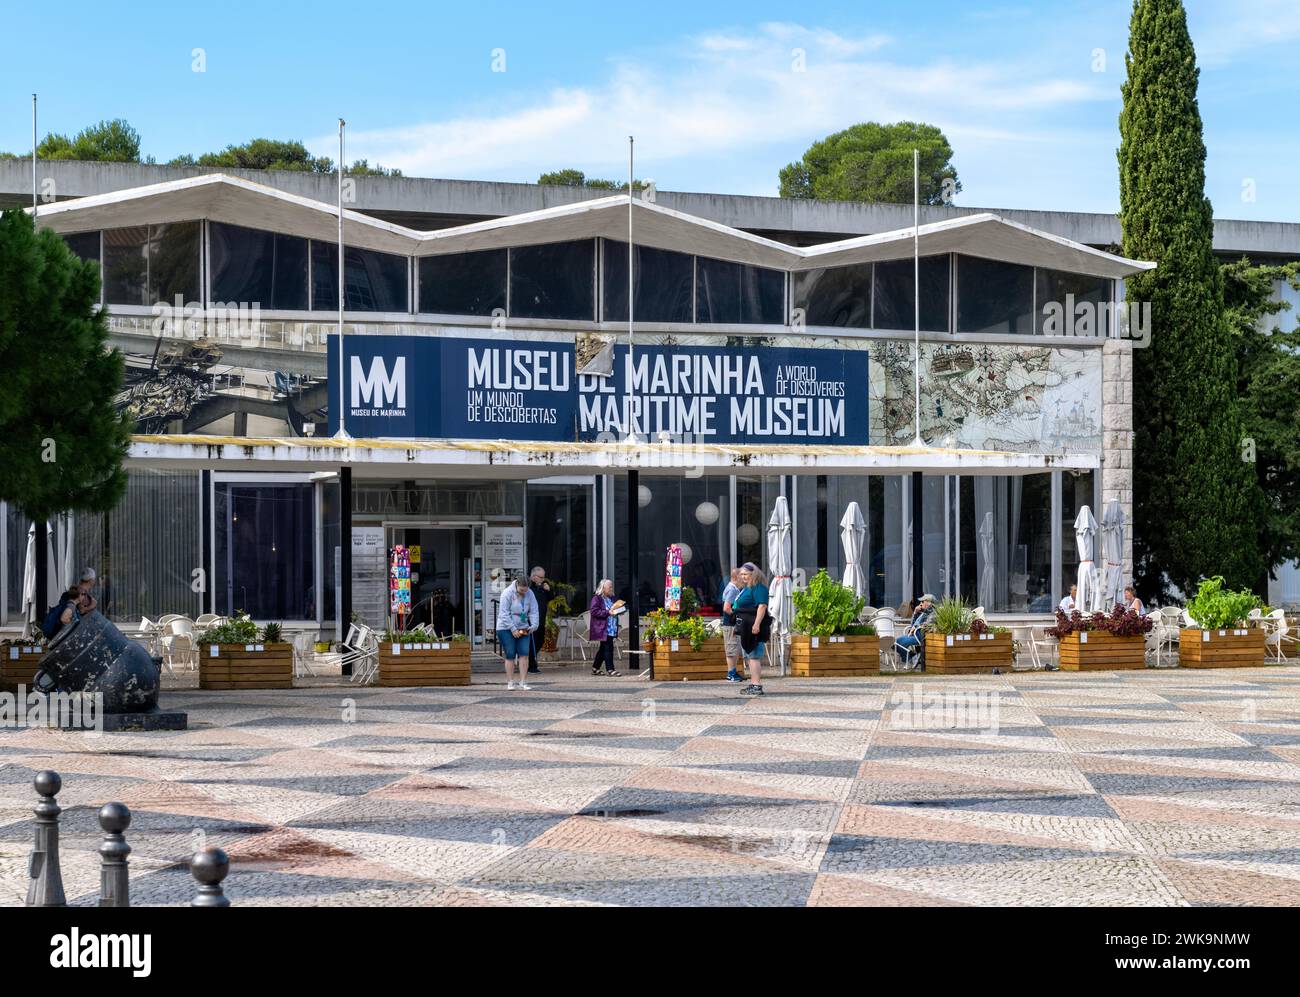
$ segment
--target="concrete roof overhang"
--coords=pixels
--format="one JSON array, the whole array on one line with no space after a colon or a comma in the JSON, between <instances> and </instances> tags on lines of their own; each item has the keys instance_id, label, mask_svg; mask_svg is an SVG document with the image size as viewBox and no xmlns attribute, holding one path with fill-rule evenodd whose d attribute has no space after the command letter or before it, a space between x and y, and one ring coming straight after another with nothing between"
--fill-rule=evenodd
<instances>
[{"instance_id":1,"label":"concrete roof overhang","mask_svg":"<svg viewBox=\"0 0 1300 997\"><path fill-rule=\"evenodd\" d=\"M579 442L545 443L472 440L425 440L306 438L254 438L196 435L136 435L131 445L127 464L137 467L197 468L237 471L333 471L346 464L370 478L410 479L419 477L521 479L551 476L620 473L632 470L675 475L780 474L816 473L837 475L922 473L977 475L1022 475L1054 470L1091 470L1100 466L1096 452L1045 454L939 448L769 444L763 445Z\"/></svg>"},{"instance_id":2,"label":"concrete roof overhang","mask_svg":"<svg viewBox=\"0 0 1300 997\"><path fill-rule=\"evenodd\" d=\"M1155 267L1154 263L1130 260L986 212L904 229L806 247L793 246L635 198L630 199L636 244L761 266L795 271L912 256L915 241L922 255L959 253L1110 278L1121 278ZM201 218L333 242L338 239L336 206L223 174L211 174L80 198L40 207L39 224L62 233ZM344 209L346 245L405 255L426 256L599 237L627 240L629 197L620 194L434 231L416 230Z\"/></svg>"}]
</instances>

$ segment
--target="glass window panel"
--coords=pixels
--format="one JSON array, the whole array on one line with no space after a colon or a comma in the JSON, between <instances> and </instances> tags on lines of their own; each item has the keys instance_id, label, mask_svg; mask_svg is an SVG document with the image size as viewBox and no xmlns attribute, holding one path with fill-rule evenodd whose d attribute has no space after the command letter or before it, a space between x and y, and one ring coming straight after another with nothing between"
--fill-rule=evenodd
<instances>
[{"instance_id":1,"label":"glass window panel","mask_svg":"<svg viewBox=\"0 0 1300 997\"><path fill-rule=\"evenodd\" d=\"M510 252L510 313L512 317L594 321L594 239L512 248Z\"/></svg>"},{"instance_id":2,"label":"glass window panel","mask_svg":"<svg viewBox=\"0 0 1300 997\"><path fill-rule=\"evenodd\" d=\"M693 479L640 476L643 505L639 505L639 528L640 542L637 562L639 581L639 609L643 614L663 605L667 545L682 542L689 547L689 557L683 565L683 586L691 586L709 612L719 612L730 552L729 479L721 476L705 476ZM614 544L615 588L621 599L630 595L626 513L628 500L626 475L614 478L615 540Z\"/></svg>"},{"instance_id":3,"label":"glass window panel","mask_svg":"<svg viewBox=\"0 0 1300 997\"><path fill-rule=\"evenodd\" d=\"M345 310L361 312L404 312L408 311L407 290L408 257L345 246ZM311 240L312 276L312 310L336 310L338 306L337 294L338 274L338 248L334 243Z\"/></svg>"},{"instance_id":4,"label":"glass window panel","mask_svg":"<svg viewBox=\"0 0 1300 997\"><path fill-rule=\"evenodd\" d=\"M216 302L257 304L261 309L302 310L308 309L308 239L213 222L210 227L212 301Z\"/></svg>"},{"instance_id":5,"label":"glass window panel","mask_svg":"<svg viewBox=\"0 0 1300 997\"><path fill-rule=\"evenodd\" d=\"M153 303L149 298L149 235L147 226L104 230L104 299L107 305L128 305L145 306Z\"/></svg>"},{"instance_id":6,"label":"glass window panel","mask_svg":"<svg viewBox=\"0 0 1300 997\"><path fill-rule=\"evenodd\" d=\"M422 257L418 259L420 288L419 307L422 313L490 316L494 309L506 309L507 249Z\"/></svg>"},{"instance_id":7,"label":"glass window panel","mask_svg":"<svg viewBox=\"0 0 1300 997\"><path fill-rule=\"evenodd\" d=\"M691 255L637 245L634 249L635 299L634 320L644 322L665 322L688 323L692 321L692 297L694 273L694 259ZM607 321L627 321L627 243L614 240L603 240L603 285L604 305L603 318Z\"/></svg>"},{"instance_id":8,"label":"glass window panel","mask_svg":"<svg viewBox=\"0 0 1300 997\"><path fill-rule=\"evenodd\" d=\"M193 591L194 571L202 565L199 531L202 527L201 472L140 469L128 472L127 490L121 502L107 515L77 514L75 532L75 565L94 567L100 576L95 594L101 611L111 620L138 623L142 615L154 619L166 613L196 614L204 610L200 595Z\"/></svg>"},{"instance_id":9,"label":"glass window panel","mask_svg":"<svg viewBox=\"0 0 1300 997\"><path fill-rule=\"evenodd\" d=\"M794 306L805 311L805 323L810 326L870 328L871 319L872 263L817 269L792 273L792 290Z\"/></svg>"},{"instance_id":10,"label":"glass window panel","mask_svg":"<svg viewBox=\"0 0 1300 997\"><path fill-rule=\"evenodd\" d=\"M14 504L4 504L4 526L6 533L6 545L4 570L6 583L6 604L0 614L10 625L20 625L24 570L26 558L27 534L31 522Z\"/></svg>"},{"instance_id":11,"label":"glass window panel","mask_svg":"<svg viewBox=\"0 0 1300 997\"><path fill-rule=\"evenodd\" d=\"M527 488L527 568L542 566L551 580L576 586L572 607L575 613L584 612L598 579L590 578L591 500L591 486L578 484L564 485L529 484Z\"/></svg>"},{"instance_id":12,"label":"glass window panel","mask_svg":"<svg viewBox=\"0 0 1300 997\"><path fill-rule=\"evenodd\" d=\"M983 476L975 478L975 522L977 535L979 584L971 603L984 605L988 612L1048 612L1051 608L1051 498L1050 473L1023 476ZM979 539L979 531L991 528L991 543ZM984 552L991 547L991 560Z\"/></svg>"},{"instance_id":13,"label":"glass window panel","mask_svg":"<svg viewBox=\"0 0 1300 997\"><path fill-rule=\"evenodd\" d=\"M1111 283L1110 279L1039 268L1035 271L1037 283L1036 300L1035 332L1042 335L1047 305L1052 302L1060 303L1062 315L1066 315L1067 295L1072 295L1075 306L1082 302L1103 306L1109 304L1111 292ZM1094 321L1091 335L1105 334ZM1067 335L1069 326L1068 320L1065 324Z\"/></svg>"},{"instance_id":14,"label":"glass window panel","mask_svg":"<svg viewBox=\"0 0 1300 997\"><path fill-rule=\"evenodd\" d=\"M874 329L910 331L914 328L915 297L914 262L911 258L876 263L874 267ZM926 331L949 331L949 256L921 257L919 266L921 282L921 330Z\"/></svg>"},{"instance_id":15,"label":"glass window panel","mask_svg":"<svg viewBox=\"0 0 1300 997\"><path fill-rule=\"evenodd\" d=\"M199 221L192 221L149 226L150 247L149 268L150 304L163 301L171 305L178 296L184 303L199 302L201 295L199 274L200 260L199 242L201 229Z\"/></svg>"},{"instance_id":16,"label":"glass window panel","mask_svg":"<svg viewBox=\"0 0 1300 997\"><path fill-rule=\"evenodd\" d=\"M219 612L230 614L243 609L257 620L315 620L314 571L314 492L311 483L255 484L218 483L216 490L216 600Z\"/></svg>"},{"instance_id":17,"label":"glass window panel","mask_svg":"<svg viewBox=\"0 0 1300 997\"><path fill-rule=\"evenodd\" d=\"M1034 277L1032 267L964 255L957 258L957 331L963 333L990 334L1031 334L1033 327L1032 315L1033 309Z\"/></svg>"},{"instance_id":18,"label":"glass window panel","mask_svg":"<svg viewBox=\"0 0 1300 997\"><path fill-rule=\"evenodd\" d=\"M700 257L697 261L696 322L710 324L784 324L784 272L726 261Z\"/></svg>"},{"instance_id":19,"label":"glass window panel","mask_svg":"<svg viewBox=\"0 0 1300 997\"><path fill-rule=\"evenodd\" d=\"M97 230L92 232L70 233L62 235L64 240L70 250L82 260L89 260L98 264L100 255L100 234Z\"/></svg>"}]
</instances>

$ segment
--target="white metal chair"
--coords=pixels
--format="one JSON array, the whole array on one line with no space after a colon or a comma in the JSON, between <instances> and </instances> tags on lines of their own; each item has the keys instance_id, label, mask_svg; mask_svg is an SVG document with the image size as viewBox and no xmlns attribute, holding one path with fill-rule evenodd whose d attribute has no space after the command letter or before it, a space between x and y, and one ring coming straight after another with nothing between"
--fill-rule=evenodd
<instances>
[{"instance_id":1,"label":"white metal chair","mask_svg":"<svg viewBox=\"0 0 1300 997\"><path fill-rule=\"evenodd\" d=\"M197 617L194 621L196 628L205 629L219 623L224 619L221 615L212 613L205 613Z\"/></svg>"},{"instance_id":2,"label":"white metal chair","mask_svg":"<svg viewBox=\"0 0 1300 997\"><path fill-rule=\"evenodd\" d=\"M314 675L315 671L312 666L315 659L315 642L312 634L306 630L294 635L292 642L292 648L295 677L305 677Z\"/></svg>"},{"instance_id":3,"label":"white metal chair","mask_svg":"<svg viewBox=\"0 0 1300 997\"><path fill-rule=\"evenodd\" d=\"M341 645L340 667L353 666L351 680L360 684L364 684L370 681L377 675L379 643L379 635L368 626L360 623L350 624L346 638Z\"/></svg>"},{"instance_id":4,"label":"white metal chair","mask_svg":"<svg viewBox=\"0 0 1300 997\"><path fill-rule=\"evenodd\" d=\"M895 645L895 639L897 631L897 623L892 610L886 608L878 610L871 622L880 638L880 658L882 664L889 663L897 671L899 662Z\"/></svg>"},{"instance_id":5,"label":"white metal chair","mask_svg":"<svg viewBox=\"0 0 1300 997\"><path fill-rule=\"evenodd\" d=\"M1046 635L1047 626L1026 625L1026 640L1033 668L1040 670L1048 670L1050 666L1059 668L1059 639Z\"/></svg>"},{"instance_id":6,"label":"white metal chair","mask_svg":"<svg viewBox=\"0 0 1300 997\"><path fill-rule=\"evenodd\" d=\"M977 606L972 611L972 619L979 619L987 622L985 614L985 606Z\"/></svg>"},{"instance_id":7,"label":"white metal chair","mask_svg":"<svg viewBox=\"0 0 1300 997\"><path fill-rule=\"evenodd\" d=\"M1284 652L1284 642L1294 644L1300 642L1300 638L1289 635L1289 626L1283 609L1275 609L1264 619L1266 626L1265 651L1272 650L1276 662L1288 660Z\"/></svg>"}]
</instances>

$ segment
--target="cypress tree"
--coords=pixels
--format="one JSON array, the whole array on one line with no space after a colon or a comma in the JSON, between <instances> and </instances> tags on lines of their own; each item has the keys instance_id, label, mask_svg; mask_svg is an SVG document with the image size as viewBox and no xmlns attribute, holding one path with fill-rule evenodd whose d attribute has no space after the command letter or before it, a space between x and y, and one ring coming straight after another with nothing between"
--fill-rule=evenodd
<instances>
[{"instance_id":1,"label":"cypress tree","mask_svg":"<svg viewBox=\"0 0 1300 997\"><path fill-rule=\"evenodd\" d=\"M1205 148L1197 100L1198 68L1180 0L1135 0L1131 21L1118 154L1124 255L1158 263L1157 269L1127 279L1128 302L1151 305L1151 337L1148 348L1134 349L1134 541L1137 584L1146 599L1163 598L1169 583L1188 593L1201 577L1222 574L1230 585L1248 588L1258 583L1264 568L1258 548L1257 525L1263 502L1250 465L1243 460L1243 433L1236 391L1237 374L1234 347L1223 312L1223 279L1213 253L1213 213L1205 193Z\"/></svg>"}]
</instances>

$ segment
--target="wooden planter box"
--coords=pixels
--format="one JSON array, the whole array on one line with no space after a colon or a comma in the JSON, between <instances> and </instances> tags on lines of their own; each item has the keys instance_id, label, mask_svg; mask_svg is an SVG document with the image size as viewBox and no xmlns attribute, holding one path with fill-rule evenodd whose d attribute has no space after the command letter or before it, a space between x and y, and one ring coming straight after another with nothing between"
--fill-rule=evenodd
<instances>
[{"instance_id":1,"label":"wooden planter box","mask_svg":"<svg viewBox=\"0 0 1300 997\"><path fill-rule=\"evenodd\" d=\"M1187 629L1180 629L1179 654L1180 667L1189 668L1258 667L1266 664L1265 631L1261 628L1214 630Z\"/></svg>"},{"instance_id":2,"label":"wooden planter box","mask_svg":"<svg viewBox=\"0 0 1300 997\"><path fill-rule=\"evenodd\" d=\"M471 649L469 641L448 641L430 644L394 644L386 642L380 644L377 685L388 687L443 686L466 686L471 684Z\"/></svg>"},{"instance_id":3,"label":"wooden planter box","mask_svg":"<svg viewBox=\"0 0 1300 997\"><path fill-rule=\"evenodd\" d=\"M810 637L805 635L792 635L790 650L790 675L797 677L831 677L874 676L879 673L879 636Z\"/></svg>"},{"instance_id":4,"label":"wooden planter box","mask_svg":"<svg viewBox=\"0 0 1300 997\"><path fill-rule=\"evenodd\" d=\"M1059 640L1061 670L1078 671L1136 669L1145 668L1145 639L1144 635L1120 636L1104 631L1071 632L1067 637Z\"/></svg>"},{"instance_id":5,"label":"wooden planter box","mask_svg":"<svg viewBox=\"0 0 1300 997\"><path fill-rule=\"evenodd\" d=\"M46 650L44 646L23 645L6 642L0 645L0 690L15 692L19 684L30 690L37 667Z\"/></svg>"},{"instance_id":6,"label":"wooden planter box","mask_svg":"<svg viewBox=\"0 0 1300 997\"><path fill-rule=\"evenodd\" d=\"M240 644L219 644L199 643L199 688L207 690L259 689L287 689L293 687L293 660L292 645L288 643Z\"/></svg>"},{"instance_id":7,"label":"wooden planter box","mask_svg":"<svg viewBox=\"0 0 1300 997\"><path fill-rule=\"evenodd\" d=\"M678 649L673 651L671 641L663 640L656 641L652 650L655 681L668 681L725 680L728 666L725 655L724 642L720 639L707 639L698 651L693 650L689 641L684 639L677 641Z\"/></svg>"},{"instance_id":8,"label":"wooden planter box","mask_svg":"<svg viewBox=\"0 0 1300 997\"><path fill-rule=\"evenodd\" d=\"M1013 669L1013 646L1010 632L984 634L980 637L972 634L950 636L934 633L927 633L925 639L925 667L928 674L956 674L989 673L995 668L1008 672Z\"/></svg>"}]
</instances>

